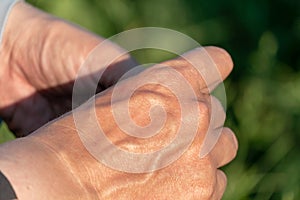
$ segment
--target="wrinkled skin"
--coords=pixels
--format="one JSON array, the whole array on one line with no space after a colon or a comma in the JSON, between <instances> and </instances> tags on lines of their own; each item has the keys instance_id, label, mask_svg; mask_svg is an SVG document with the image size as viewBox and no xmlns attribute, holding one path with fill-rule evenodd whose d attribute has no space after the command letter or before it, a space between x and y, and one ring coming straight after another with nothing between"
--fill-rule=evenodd
<instances>
[{"instance_id":1,"label":"wrinkled skin","mask_svg":"<svg viewBox=\"0 0 300 200\"><path fill-rule=\"evenodd\" d=\"M228 163L235 157L237 149L236 138L230 129L221 127L226 114L222 112L216 114L218 120L210 122L211 108L213 104L219 105L217 100L209 98L209 88L214 87L215 83L203 81L203 77L194 70L191 64L179 58L162 63L164 67L169 66L181 73L192 86L197 96L196 100L187 96L186 103L197 100L199 107L199 124L196 137L194 141L178 160L166 167L150 173L135 174L118 171L105 166L91 155L83 145L78 135L74 122L72 112L39 129L29 136L15 140L0 146L0 169L6 176L13 186L19 199L154 199L221 199L226 187L226 176L218 168ZM90 50L96 46L102 39L87 32L36 10L21 2L14 9L7 26L0 52L1 60L0 81L1 91L6 96L1 96L0 105L0 115L19 136L26 135L60 114L69 110L72 85L78 69ZM123 149L137 153L156 150L169 143L176 133L180 120L179 104L172 92L163 87L149 84L144 86L135 92L130 101L129 105L130 115L133 121L141 126L149 124L150 120L148 115L150 106L153 101L165 108L167 119L162 130L156 136L145 141L124 134L115 123L112 115L111 98L113 87L97 95L96 102L96 108L97 120L102 127L107 137L116 145ZM123 73L132 67L134 61L128 56L124 56L113 65L100 84L104 89L116 82ZM215 47L209 47L205 49L215 62L220 72L222 79L226 78L232 69L233 65L230 57L225 51ZM213 149L203 158L198 157L209 125L215 122L214 127L219 127L222 133ZM157 77L167 75L169 69L159 66L155 66L119 84L125 89L130 85L140 79L148 77L155 82ZM203 49L188 53L190 58L201 61L203 57ZM18 31L14 31L14 27L22 18L25 22L18 26ZM91 107L87 106L78 112L89 112ZM165 82L171 81L169 77L165 77ZM123 103L121 98L117 103ZM29 32L28 26L32 27ZM213 66L204 66L208 68Z\"/></svg>"},{"instance_id":2,"label":"wrinkled skin","mask_svg":"<svg viewBox=\"0 0 300 200\"><path fill-rule=\"evenodd\" d=\"M221 136L212 151L203 158L198 157L209 122L211 102L208 101L207 94L199 92L198 96L200 115L200 122L196 138L186 152L176 161L167 167L151 173L134 174L117 171L105 166L89 154L82 144L77 134L72 115L69 114L27 137L2 146L0 167L15 187L16 192L20 199L42 199L46 193L51 198L70 199L74 198L95 199L203 199L220 199L226 187L226 176L218 168L229 162L235 157L237 149L236 139L232 131L223 127ZM129 136L122 133L118 127L113 123L110 115L111 107L110 102L112 89L98 95L96 101L96 112L100 123L108 137L121 148L132 151L141 152L150 151L160 147L161 140L165 140L164 131L172 137L172 126L177 126L178 118L178 103L165 88L147 85L135 92L130 103L132 119L141 125L149 123L149 118L134 113L147 113L148 106L142 108L141 103L145 105L153 99L162 104L167 102L166 111L172 120L167 121L161 133L155 138L156 142L150 142L140 148L141 143ZM224 51L210 46L207 50L223 72L222 77L226 78L232 67L230 57ZM189 76L188 64L181 60L172 60L163 64L177 68L194 87L200 87L206 91L200 76L193 74ZM165 73L163 69L154 67L130 79L123 84L129 83L145 76L153 76L158 73ZM17 165L23 171L10 170ZM199 51L194 51L192 56L199 56ZM79 112L91 109L87 107ZM31 156L26 156L27 152L31 152ZM23 155L23 159L15 159ZM140 112L135 112L138 108ZM220 112L220 116L225 115ZM12 155L7 157L3 155Z\"/></svg>"},{"instance_id":3,"label":"wrinkled skin","mask_svg":"<svg viewBox=\"0 0 300 200\"><path fill-rule=\"evenodd\" d=\"M17 3L13 9L9 17L0 49L0 90L3 95L0 96L0 116L8 125L11 130L18 136L25 136L51 120L70 110L71 110L71 100L73 83L79 68L90 51L102 41L103 39L80 28L62 21L38 10L25 3ZM115 83L124 72L137 64L128 54L124 56L112 63L100 83L101 87L98 91L103 90ZM105 52L101 52L100 56L105 55L112 49L116 49L120 51L122 50L112 43Z\"/></svg>"}]
</instances>

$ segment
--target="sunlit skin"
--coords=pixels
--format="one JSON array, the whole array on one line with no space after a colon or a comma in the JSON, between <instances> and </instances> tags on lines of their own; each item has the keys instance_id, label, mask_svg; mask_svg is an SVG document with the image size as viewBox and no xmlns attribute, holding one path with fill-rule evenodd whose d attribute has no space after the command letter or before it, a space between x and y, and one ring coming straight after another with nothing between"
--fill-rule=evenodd
<instances>
[{"instance_id":1,"label":"sunlit skin","mask_svg":"<svg viewBox=\"0 0 300 200\"><path fill-rule=\"evenodd\" d=\"M221 128L222 133L217 143L209 154L202 158L198 157L210 122L211 104L216 102L209 101L209 94L207 89L212 83L206 83L199 73L194 72L194 68L187 62L180 57L163 63L163 65L176 69L193 87L196 93L200 111L199 115L200 121L195 139L190 147L180 158L170 165L153 173L134 174L117 171L105 166L89 154L83 145L77 133L72 114L70 113L39 129L29 136L15 140L0 146L0 169L10 181L14 188L19 199L173 199L221 199L226 187L226 176L218 168L228 163L235 157L237 149L237 141L232 131L228 128ZM102 39L79 28L53 18L20 2L14 9L9 20L1 50L1 65L5 66L0 72L1 92L8 95L1 97L0 113L12 128L16 130L21 135L27 134L58 114L63 113L70 109L70 96L72 89L71 85L57 86L73 81L78 68L88 53ZM167 121L161 133L156 136L154 141L141 145L139 141L123 133L113 121L110 101L113 87L96 96L96 110L97 118L107 136L116 144L125 149L140 152L150 151L158 148L174 135L180 119L179 107L178 102L172 93L164 87L155 87L149 84L134 93L130 102L130 113L132 118L137 124L144 125L149 123L149 104L154 98L157 103L165 106L167 115L171 120ZM233 66L230 56L224 50L214 47L207 47L206 50L216 64L223 80L227 77L231 71ZM118 68L118 73L111 70L101 85L108 86L117 81L121 74L128 70L134 62L129 56L125 56L113 69ZM134 77L129 78L126 83L134 82L145 77L153 77L154 82L157 75L166 73L168 69L154 66ZM21 31L22 27L18 27L19 31L15 32L14 24L21 19L32 24L32 29L25 31ZM189 53L190 58L203 59L203 51L197 50ZM18 33L23 37L32 38L35 34L42 38L34 40L20 40ZM49 28L44 35L42 31L37 34L39 27L43 27L45 22ZM62 46L66 48L62 52L57 53ZM33 52L25 50L31 47ZM46 89L55 87L55 91ZM42 90L50 93L39 93ZM47 53L39 54L42 50ZM218 113L221 117L226 114ZM85 110L92 109L88 106ZM167 76L165 82L169 81Z\"/></svg>"}]
</instances>

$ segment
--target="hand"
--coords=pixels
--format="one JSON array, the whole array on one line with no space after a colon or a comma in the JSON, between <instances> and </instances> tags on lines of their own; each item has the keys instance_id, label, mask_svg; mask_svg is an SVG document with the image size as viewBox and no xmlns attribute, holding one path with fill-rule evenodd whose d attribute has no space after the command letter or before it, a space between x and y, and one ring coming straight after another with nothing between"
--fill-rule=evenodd
<instances>
[{"instance_id":1,"label":"hand","mask_svg":"<svg viewBox=\"0 0 300 200\"><path fill-rule=\"evenodd\" d=\"M179 86L188 105L196 100L200 111L199 122L195 139L189 147L180 158L170 165L157 171L148 173L134 174L114 170L97 161L87 150L78 136L74 122L73 114L68 115L37 131L29 136L7 144L0 149L0 168L11 182L15 189L19 199L42 199L46 194L48 198L70 199L74 198L97 199L212 199L220 199L226 187L226 176L218 168L228 163L235 157L237 149L237 141L232 131L227 128L221 128L222 133L217 143L212 150L203 158L199 157L200 150L203 146L203 141L210 123L214 123L212 127L220 127L225 117L225 113L211 113L211 104L221 105L214 99L209 101L208 87L216 84L212 82L205 84L202 77L186 61L179 58L148 69L138 75L120 83L119 87L130 90L127 86L149 77L154 82L162 76L166 83L174 83L171 76L165 76L170 73L170 69L162 66L169 66L181 73L192 86L197 95L197 99L193 99ZM98 121L107 137L118 147L135 153L150 152L161 148L173 138L180 123L180 115L178 102L172 92L165 88L154 84L148 84L136 90L130 99L128 107L133 121L140 126L148 125L150 121L148 113L152 103L157 104L165 108L167 118L161 131L155 136L146 140L142 140L127 135L116 125L112 112L111 100L114 88L111 88L105 92L99 94L96 100L96 112ZM225 51L218 48L208 47L207 51L217 65L223 79L229 74L232 68L232 62L229 55ZM206 57L203 48L187 53L188 57L200 62ZM95 131L90 121L86 118L84 122L89 131L85 133L87 138L95 139L90 145L97 145L99 141L95 138L91 137ZM92 111L87 103L88 106L73 111L83 115ZM110 148L102 152L112 159L119 160L111 154ZM210 114L215 114L217 120L210 122ZM157 159L148 164L155 166ZM114 104L122 104L122 98ZM187 129L184 134L191 134ZM204 66L208 69L214 66ZM134 166L137 163L128 163ZM16 171L16 167L22 169Z\"/></svg>"},{"instance_id":2,"label":"hand","mask_svg":"<svg viewBox=\"0 0 300 200\"><path fill-rule=\"evenodd\" d=\"M72 87L78 70L84 60L93 48L103 41L103 39L84 30L40 11L23 2L16 4L11 13L4 33L3 42L0 51L0 117L6 121L10 129L18 136L23 136L28 134L40 127L52 119L57 117L71 109L71 105ZM134 60L127 54L110 65L105 74L105 78L101 79L99 91L103 90L115 83L120 77L126 71L136 64ZM113 50L122 52L121 48L111 43L107 48L107 52L99 52L100 56ZM98 68L99 71L104 69Z\"/></svg>"}]
</instances>

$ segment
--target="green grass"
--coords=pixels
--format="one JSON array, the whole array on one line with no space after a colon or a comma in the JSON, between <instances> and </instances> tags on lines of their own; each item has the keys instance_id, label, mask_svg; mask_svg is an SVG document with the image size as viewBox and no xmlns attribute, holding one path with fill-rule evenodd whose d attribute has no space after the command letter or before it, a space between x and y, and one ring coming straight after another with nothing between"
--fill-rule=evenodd
<instances>
[{"instance_id":1,"label":"green grass","mask_svg":"<svg viewBox=\"0 0 300 200\"><path fill-rule=\"evenodd\" d=\"M13 140L15 138L13 134L10 132L5 123L2 122L0 125L0 144L5 142Z\"/></svg>"}]
</instances>

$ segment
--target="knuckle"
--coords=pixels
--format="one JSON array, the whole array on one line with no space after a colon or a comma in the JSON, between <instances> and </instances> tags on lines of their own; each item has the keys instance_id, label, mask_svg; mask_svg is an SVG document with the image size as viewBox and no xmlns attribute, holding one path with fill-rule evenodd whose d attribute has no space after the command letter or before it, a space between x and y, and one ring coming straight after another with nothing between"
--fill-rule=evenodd
<instances>
[{"instance_id":1,"label":"knuckle","mask_svg":"<svg viewBox=\"0 0 300 200\"><path fill-rule=\"evenodd\" d=\"M213 96L211 96L211 110L212 114L210 114L214 117L213 119L213 123L215 123L216 128L222 126L223 126L224 123L226 118L226 114L221 102L215 97Z\"/></svg>"},{"instance_id":2,"label":"knuckle","mask_svg":"<svg viewBox=\"0 0 300 200\"><path fill-rule=\"evenodd\" d=\"M227 177L225 173L221 170L217 170L217 175L218 187L224 188L225 186L226 188L227 182Z\"/></svg>"},{"instance_id":3,"label":"knuckle","mask_svg":"<svg viewBox=\"0 0 300 200\"><path fill-rule=\"evenodd\" d=\"M209 116L210 112L210 108L209 105L205 102L199 102L199 108L201 115L205 116Z\"/></svg>"},{"instance_id":4,"label":"knuckle","mask_svg":"<svg viewBox=\"0 0 300 200\"><path fill-rule=\"evenodd\" d=\"M227 178L226 174L222 171L221 170L217 170L217 183L216 187L217 187L215 192L214 194L214 198L212 199L221 199L225 191L227 184Z\"/></svg>"},{"instance_id":5,"label":"knuckle","mask_svg":"<svg viewBox=\"0 0 300 200\"><path fill-rule=\"evenodd\" d=\"M199 80L199 79L203 79L201 75L197 69L193 64L186 60L182 58L178 58L173 60L171 60L163 63L161 64L168 67L165 68L170 68L174 69L178 72L187 80L193 85L196 87L196 86L200 87L198 86Z\"/></svg>"},{"instance_id":6,"label":"knuckle","mask_svg":"<svg viewBox=\"0 0 300 200\"><path fill-rule=\"evenodd\" d=\"M212 195L213 196L215 189L215 183L213 182L209 182L206 186L204 190L202 191L202 195L200 196L204 197L201 199L211 199Z\"/></svg>"}]
</instances>

